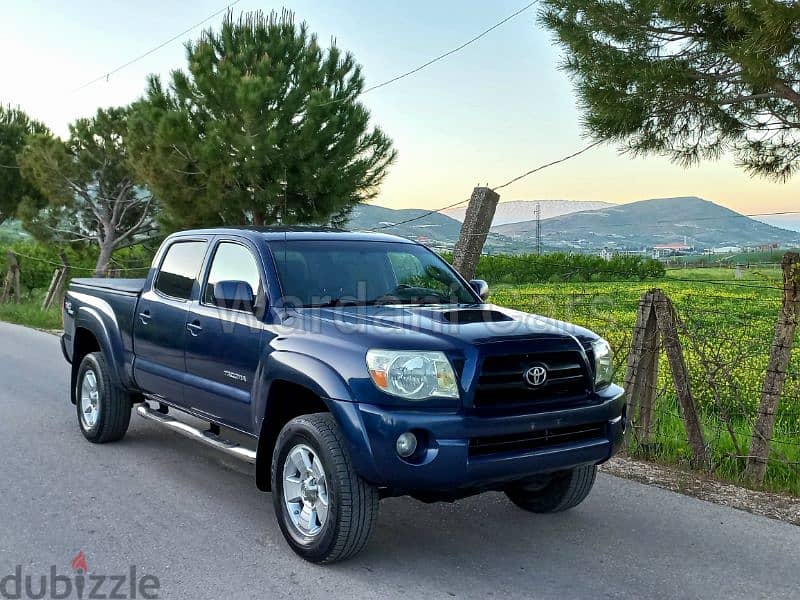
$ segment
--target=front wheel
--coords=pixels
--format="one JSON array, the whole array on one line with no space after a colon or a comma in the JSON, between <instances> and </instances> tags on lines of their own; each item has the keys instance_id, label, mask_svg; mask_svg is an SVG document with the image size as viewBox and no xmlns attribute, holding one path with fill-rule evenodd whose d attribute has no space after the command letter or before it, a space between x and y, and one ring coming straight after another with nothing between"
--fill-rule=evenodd
<instances>
[{"instance_id":1,"label":"front wheel","mask_svg":"<svg viewBox=\"0 0 800 600\"><path fill-rule=\"evenodd\" d=\"M366 544L377 519L379 499L377 489L359 477L353 467L337 423L331 414L319 413L299 417L289 422L280 433L274 450L271 475L274 510L284 537L296 553L305 559L317 563L329 563L349 558L361 551Z\"/></svg>"},{"instance_id":2,"label":"front wheel","mask_svg":"<svg viewBox=\"0 0 800 600\"><path fill-rule=\"evenodd\" d=\"M588 465L561 472L553 473L550 478L539 485L516 486L504 490L511 501L519 507L530 512L541 513L552 513L564 511L574 507L584 501L589 494L595 482L597 469L596 465Z\"/></svg>"},{"instance_id":3,"label":"front wheel","mask_svg":"<svg viewBox=\"0 0 800 600\"><path fill-rule=\"evenodd\" d=\"M85 355L79 367L76 383L76 404L79 427L88 441L95 443L103 443L117 441L123 438L129 426L132 404L130 395L114 385L110 378L107 363L102 353L96 352Z\"/></svg>"}]
</instances>

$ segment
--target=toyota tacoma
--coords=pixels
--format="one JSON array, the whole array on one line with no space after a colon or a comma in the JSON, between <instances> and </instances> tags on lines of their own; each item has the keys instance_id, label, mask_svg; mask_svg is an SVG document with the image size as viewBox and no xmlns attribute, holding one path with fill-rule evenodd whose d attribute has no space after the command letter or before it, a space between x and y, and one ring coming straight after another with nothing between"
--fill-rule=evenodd
<instances>
[{"instance_id":1,"label":"toyota tacoma","mask_svg":"<svg viewBox=\"0 0 800 600\"><path fill-rule=\"evenodd\" d=\"M489 287L481 280L465 281L448 263L423 245L391 235L297 228L273 229L231 228L187 231L171 235L162 244L145 279L74 279L65 298L62 349L71 367L71 398L82 434L92 443L114 442L126 434L133 409L143 418L253 464L257 488L271 492L277 521L290 547L306 560L323 563L346 559L363 549L374 527L381 498L408 495L425 502L454 500L487 491L501 491L522 510L538 513L560 512L582 503L594 484L597 465L609 459L622 443L626 420L623 390L612 382L612 352L606 341L582 327L486 303Z\"/></svg>"}]
</instances>

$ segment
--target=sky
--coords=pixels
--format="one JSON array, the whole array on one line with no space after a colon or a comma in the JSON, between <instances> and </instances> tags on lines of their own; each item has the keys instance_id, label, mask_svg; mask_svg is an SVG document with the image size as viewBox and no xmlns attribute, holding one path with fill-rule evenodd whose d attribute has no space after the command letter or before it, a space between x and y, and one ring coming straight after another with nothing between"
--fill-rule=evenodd
<instances>
[{"instance_id":1,"label":"sky","mask_svg":"<svg viewBox=\"0 0 800 600\"><path fill-rule=\"evenodd\" d=\"M399 156L374 203L394 208L437 208L468 198L475 184L495 186L535 167L578 150L589 142L580 126L581 117L569 77L559 69L561 56L549 33L536 24L534 6L474 44L420 72L362 97L376 123L394 140ZM167 77L172 69L185 67L184 41L198 37L200 26L141 60L92 85L77 89L167 40L227 6L225 0L143 0L110 1L2 0L0 15L0 103L18 105L63 137L74 119L92 115L98 108L127 104L142 95L148 73ZM339 48L351 51L363 68L367 86L385 81L461 44L526 5L528 0L461 1L441 0L391 2L384 0L290 0L280 3L239 0L233 11L291 9L327 46L334 37ZM782 184L748 176L728 157L686 170L661 157L632 158L607 144L501 190L501 201L545 199L596 200L621 203L657 197L698 196L744 213L799 210L800 178ZM221 14L203 26L219 26Z\"/></svg>"}]
</instances>

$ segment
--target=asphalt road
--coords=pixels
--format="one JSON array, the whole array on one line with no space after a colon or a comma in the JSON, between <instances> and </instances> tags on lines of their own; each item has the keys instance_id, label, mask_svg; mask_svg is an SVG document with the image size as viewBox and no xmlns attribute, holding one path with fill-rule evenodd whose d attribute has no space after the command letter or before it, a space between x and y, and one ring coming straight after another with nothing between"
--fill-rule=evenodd
<instances>
[{"instance_id":1,"label":"asphalt road","mask_svg":"<svg viewBox=\"0 0 800 600\"><path fill-rule=\"evenodd\" d=\"M555 516L534 516L515 508L501 494L488 494L452 504L424 505L408 498L383 501L378 528L365 552L352 561L327 567L313 566L296 557L286 546L272 514L270 495L256 491L249 468L134 416L129 434L121 443L98 446L87 443L77 429L75 410L68 400L68 371L55 336L0 323L0 580L21 565L24 574L46 574L54 564L60 573L71 574L70 561L82 549L91 573L124 574L135 564L139 573L158 576L161 598L260 598L446 598L749 598L800 598L800 528L603 474L590 498L575 510Z\"/></svg>"}]
</instances>

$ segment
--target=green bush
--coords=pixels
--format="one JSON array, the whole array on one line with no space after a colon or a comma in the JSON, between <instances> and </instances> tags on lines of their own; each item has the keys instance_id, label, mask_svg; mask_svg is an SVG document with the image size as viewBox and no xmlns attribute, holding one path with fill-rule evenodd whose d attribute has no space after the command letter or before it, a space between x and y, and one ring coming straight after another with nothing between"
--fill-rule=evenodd
<instances>
[{"instance_id":1,"label":"green bush","mask_svg":"<svg viewBox=\"0 0 800 600\"><path fill-rule=\"evenodd\" d=\"M608 261L596 255L554 253L541 255L489 255L481 257L476 272L476 277L487 281L491 284L515 284L538 283L624 281L641 281L663 277L666 271L659 261L637 257L615 257ZM448 260L452 260L451 255L443 255Z\"/></svg>"},{"instance_id":2,"label":"green bush","mask_svg":"<svg viewBox=\"0 0 800 600\"><path fill-rule=\"evenodd\" d=\"M71 267L71 277L93 277L99 250L95 247L77 247L48 245L33 241L23 241L5 245L0 244L0 276L4 276L8 268L7 252L10 251L17 255L17 259L20 266L20 281L22 295L29 300L36 291L46 290L49 286L56 268L61 265L60 252L63 251ZM145 277L154 252L140 245L115 251L112 261L112 269L118 269L121 277Z\"/></svg>"}]
</instances>

